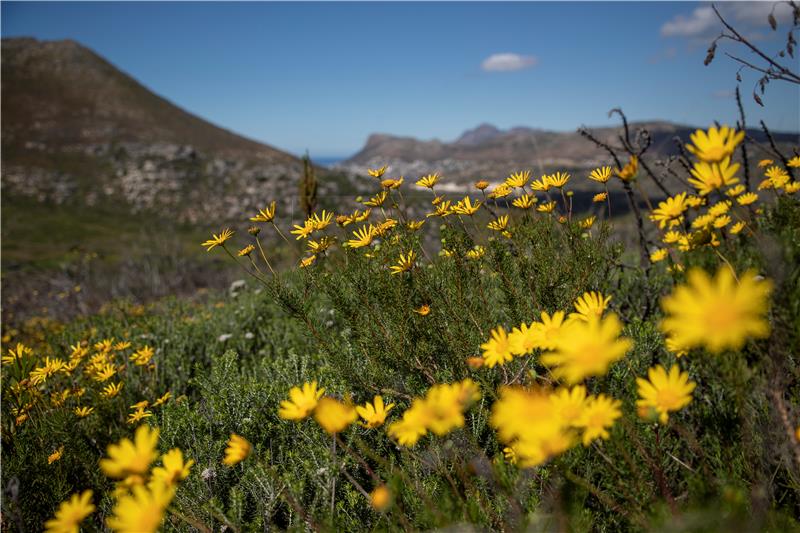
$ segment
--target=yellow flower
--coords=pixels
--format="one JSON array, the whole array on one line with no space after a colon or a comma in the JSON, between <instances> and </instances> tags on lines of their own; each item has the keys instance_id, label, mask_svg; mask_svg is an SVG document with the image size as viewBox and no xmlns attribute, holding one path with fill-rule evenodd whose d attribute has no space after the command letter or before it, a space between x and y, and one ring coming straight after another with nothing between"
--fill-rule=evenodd
<instances>
[{"instance_id":1,"label":"yellow flower","mask_svg":"<svg viewBox=\"0 0 800 533\"><path fill-rule=\"evenodd\" d=\"M718 217L727 213L732 205L731 202L726 200L726 201L719 202L709 207L707 212L711 215Z\"/></svg>"},{"instance_id":2,"label":"yellow flower","mask_svg":"<svg viewBox=\"0 0 800 533\"><path fill-rule=\"evenodd\" d=\"M505 330L502 326L498 326L491 331L491 339L481 345L483 352L483 356L487 367L492 368L498 364L502 365L506 362L511 361L513 357L510 340Z\"/></svg>"},{"instance_id":3,"label":"yellow flower","mask_svg":"<svg viewBox=\"0 0 800 533\"><path fill-rule=\"evenodd\" d=\"M668 250L661 248L653 251L650 255L650 261L654 263L662 261L668 257Z\"/></svg>"},{"instance_id":4,"label":"yellow flower","mask_svg":"<svg viewBox=\"0 0 800 533\"><path fill-rule=\"evenodd\" d=\"M12 364L16 361L21 361L24 357L33 355L33 350L21 343L17 343L16 348L10 348L7 355L2 356L2 364Z\"/></svg>"},{"instance_id":5,"label":"yellow flower","mask_svg":"<svg viewBox=\"0 0 800 533\"><path fill-rule=\"evenodd\" d=\"M536 332L538 339L537 338L538 347L542 349L554 349L557 341L562 331L564 325L565 313L562 311L555 311L552 316L546 312L542 312L540 316L541 320L532 324L532 329Z\"/></svg>"},{"instance_id":6,"label":"yellow flower","mask_svg":"<svg viewBox=\"0 0 800 533\"><path fill-rule=\"evenodd\" d=\"M427 426L431 415L425 401L419 398L415 398L412 402L411 407L405 411L401 419L390 424L387 428L387 433L393 438L397 440L400 445L405 446L414 446L418 441L422 437L427 433Z\"/></svg>"},{"instance_id":7,"label":"yellow flower","mask_svg":"<svg viewBox=\"0 0 800 533\"><path fill-rule=\"evenodd\" d=\"M671 367L669 373L661 364L648 369L649 381L642 378L636 380L640 398L637 402L637 407L641 409L654 408L659 415L659 421L663 424L667 423L669 412L679 410L691 402L691 394L697 384L690 381L687 373L681 371L677 365Z\"/></svg>"},{"instance_id":8,"label":"yellow flower","mask_svg":"<svg viewBox=\"0 0 800 533\"><path fill-rule=\"evenodd\" d=\"M163 466L155 467L152 472L153 478L161 481L169 485L173 485L182 480L186 479L189 475L191 466L196 462L193 460L184 461L183 454L179 448L173 448L161 457Z\"/></svg>"},{"instance_id":9,"label":"yellow flower","mask_svg":"<svg viewBox=\"0 0 800 533\"><path fill-rule=\"evenodd\" d=\"M391 505L392 499L392 493L386 485L378 485L370 494L370 504L372 508L379 512L384 511Z\"/></svg>"},{"instance_id":10,"label":"yellow flower","mask_svg":"<svg viewBox=\"0 0 800 533\"><path fill-rule=\"evenodd\" d=\"M525 186L529 180L532 172L528 170L523 172L517 172L513 173L506 178L505 183L507 186L512 187L521 188Z\"/></svg>"},{"instance_id":11,"label":"yellow flower","mask_svg":"<svg viewBox=\"0 0 800 533\"><path fill-rule=\"evenodd\" d=\"M618 177L623 181L628 182L634 179L638 172L638 156L632 155L628 163L624 165L622 169L616 169L615 172Z\"/></svg>"},{"instance_id":12,"label":"yellow flower","mask_svg":"<svg viewBox=\"0 0 800 533\"><path fill-rule=\"evenodd\" d=\"M250 455L252 448L251 444L247 440L240 436L232 433L229 438L225 452L225 456L222 462L228 466L233 466L244 460Z\"/></svg>"},{"instance_id":13,"label":"yellow flower","mask_svg":"<svg viewBox=\"0 0 800 533\"><path fill-rule=\"evenodd\" d=\"M597 218L593 215L590 216L578 222L579 226L583 229L590 229L593 225L596 219Z\"/></svg>"},{"instance_id":14,"label":"yellow flower","mask_svg":"<svg viewBox=\"0 0 800 533\"><path fill-rule=\"evenodd\" d=\"M772 188L778 189L783 188L784 185L789 181L790 177L786 170L778 166L772 166L765 171L765 175L770 181Z\"/></svg>"},{"instance_id":15,"label":"yellow flower","mask_svg":"<svg viewBox=\"0 0 800 533\"><path fill-rule=\"evenodd\" d=\"M485 255L485 247L479 245L475 245L473 249L469 250L466 254L466 258L473 260L477 260Z\"/></svg>"},{"instance_id":16,"label":"yellow flower","mask_svg":"<svg viewBox=\"0 0 800 533\"><path fill-rule=\"evenodd\" d=\"M352 248L358 248L368 246L372 241L375 235L375 229L373 225L368 226L370 227L365 226L357 230L353 231L354 238L347 241L344 246Z\"/></svg>"},{"instance_id":17,"label":"yellow flower","mask_svg":"<svg viewBox=\"0 0 800 533\"><path fill-rule=\"evenodd\" d=\"M556 205L556 201L551 201L539 205L537 208L538 213L539 212L548 213L552 213Z\"/></svg>"},{"instance_id":18,"label":"yellow flower","mask_svg":"<svg viewBox=\"0 0 800 533\"><path fill-rule=\"evenodd\" d=\"M390 266L391 274L400 274L404 272L407 272L414 268L417 257L414 251L410 250L406 255L401 253L396 265Z\"/></svg>"},{"instance_id":19,"label":"yellow flower","mask_svg":"<svg viewBox=\"0 0 800 533\"><path fill-rule=\"evenodd\" d=\"M604 184L608 182L611 176L612 169L608 165L603 167L597 168L592 171L589 176L589 179L593 180L600 183Z\"/></svg>"},{"instance_id":20,"label":"yellow flower","mask_svg":"<svg viewBox=\"0 0 800 533\"><path fill-rule=\"evenodd\" d=\"M509 219L509 215L502 215L487 225L487 228L496 231L501 232L506 230L508 226Z\"/></svg>"},{"instance_id":21,"label":"yellow flower","mask_svg":"<svg viewBox=\"0 0 800 533\"><path fill-rule=\"evenodd\" d=\"M536 197L528 194L525 194L515 199L512 203L513 206L522 209L529 209L538 201Z\"/></svg>"},{"instance_id":22,"label":"yellow flower","mask_svg":"<svg viewBox=\"0 0 800 533\"><path fill-rule=\"evenodd\" d=\"M58 449L48 456L48 464L52 464L52 463L57 461L60 460L63 455L64 450L64 446L63 445L58 448Z\"/></svg>"},{"instance_id":23,"label":"yellow flower","mask_svg":"<svg viewBox=\"0 0 800 533\"><path fill-rule=\"evenodd\" d=\"M136 351L130 356L130 360L134 362L138 366L143 366L148 364L152 358L154 354L154 349L147 345Z\"/></svg>"},{"instance_id":24,"label":"yellow flower","mask_svg":"<svg viewBox=\"0 0 800 533\"><path fill-rule=\"evenodd\" d=\"M438 173L434 174L431 174L421 177L416 183L418 186L432 189L440 179L440 175Z\"/></svg>"},{"instance_id":25,"label":"yellow flower","mask_svg":"<svg viewBox=\"0 0 800 533\"><path fill-rule=\"evenodd\" d=\"M608 430L621 415L620 407L622 402L608 397L602 394L588 400L580 417L576 422L577 426L583 428L582 443L587 447L592 441L598 438L607 439L610 437Z\"/></svg>"},{"instance_id":26,"label":"yellow flower","mask_svg":"<svg viewBox=\"0 0 800 533\"><path fill-rule=\"evenodd\" d=\"M405 178L401 176L400 178L394 179L386 179L381 182L381 186L387 189L398 189L402 184Z\"/></svg>"},{"instance_id":27,"label":"yellow flower","mask_svg":"<svg viewBox=\"0 0 800 533\"><path fill-rule=\"evenodd\" d=\"M93 493L91 490L87 490L80 494L73 494L69 501L65 501L61 503L53 518L49 520L44 524L46 533L78 533L80 523L95 510L95 506L91 502Z\"/></svg>"},{"instance_id":28,"label":"yellow flower","mask_svg":"<svg viewBox=\"0 0 800 533\"><path fill-rule=\"evenodd\" d=\"M678 358L688 354L688 349L680 344L672 337L665 337L665 347L669 352L673 354Z\"/></svg>"},{"instance_id":29,"label":"yellow flower","mask_svg":"<svg viewBox=\"0 0 800 533\"><path fill-rule=\"evenodd\" d=\"M276 202L272 201L266 208L259 210L258 214L254 217L250 217L250 221L257 222L262 222L267 223L272 221L275 218Z\"/></svg>"},{"instance_id":30,"label":"yellow flower","mask_svg":"<svg viewBox=\"0 0 800 533\"><path fill-rule=\"evenodd\" d=\"M368 428L375 428L381 426L384 422L389 411L394 407L394 403L385 406L382 396L376 395L374 398L373 403L368 402L361 406L356 406L356 410L358 414L364 421L364 426Z\"/></svg>"},{"instance_id":31,"label":"yellow flower","mask_svg":"<svg viewBox=\"0 0 800 533\"><path fill-rule=\"evenodd\" d=\"M495 187L488 195L489 198L496 199L502 198L510 195L513 189L504 183Z\"/></svg>"},{"instance_id":32,"label":"yellow flower","mask_svg":"<svg viewBox=\"0 0 800 533\"><path fill-rule=\"evenodd\" d=\"M301 420L309 416L317 405L318 401L322 396L325 390L324 388L317 389L317 381L303 383L302 389L298 386L292 387L289 392L289 400L285 400L281 401L280 408L278 413L281 418L288 420Z\"/></svg>"},{"instance_id":33,"label":"yellow flower","mask_svg":"<svg viewBox=\"0 0 800 533\"><path fill-rule=\"evenodd\" d=\"M122 388L124 384L121 382L116 384L112 383L108 385L102 390L101 394L104 398L109 399L116 397L120 393Z\"/></svg>"},{"instance_id":34,"label":"yellow flower","mask_svg":"<svg viewBox=\"0 0 800 533\"><path fill-rule=\"evenodd\" d=\"M800 156L796 155L790 159L787 163L787 166L794 168L800 168Z\"/></svg>"},{"instance_id":35,"label":"yellow flower","mask_svg":"<svg viewBox=\"0 0 800 533\"><path fill-rule=\"evenodd\" d=\"M315 227L313 223L308 220L305 220L302 226L297 224L293 225L294 229L290 230L290 234L296 235L296 240L304 239L308 237L314 231Z\"/></svg>"},{"instance_id":36,"label":"yellow flower","mask_svg":"<svg viewBox=\"0 0 800 533\"><path fill-rule=\"evenodd\" d=\"M480 180L476 182L475 181L474 185L477 189L482 191L489 187L489 183L487 180Z\"/></svg>"},{"instance_id":37,"label":"yellow flower","mask_svg":"<svg viewBox=\"0 0 800 533\"><path fill-rule=\"evenodd\" d=\"M508 341L511 353L514 355L525 355L533 352L533 350L540 347L540 340L541 334L540 330L536 326L536 322L530 325L523 323L518 327L515 327L508 336Z\"/></svg>"},{"instance_id":38,"label":"yellow flower","mask_svg":"<svg viewBox=\"0 0 800 533\"><path fill-rule=\"evenodd\" d=\"M745 192L746 189L745 189L744 185L739 184L730 188L726 191L725 190L725 195L729 197L735 197L740 195Z\"/></svg>"},{"instance_id":39,"label":"yellow flower","mask_svg":"<svg viewBox=\"0 0 800 533\"><path fill-rule=\"evenodd\" d=\"M413 220L409 220L406 224L407 228L411 231L416 231L420 229L423 225L425 222L425 220L421 220L417 221Z\"/></svg>"},{"instance_id":40,"label":"yellow flower","mask_svg":"<svg viewBox=\"0 0 800 533\"><path fill-rule=\"evenodd\" d=\"M323 211L319 215L315 213L308 219L307 223L312 226L315 231L324 229L329 226L331 222L333 217L333 212L330 213L323 209Z\"/></svg>"},{"instance_id":41,"label":"yellow flower","mask_svg":"<svg viewBox=\"0 0 800 533\"><path fill-rule=\"evenodd\" d=\"M604 193L595 194L593 197L592 201L595 202L602 202L606 201L607 197L607 193L603 192Z\"/></svg>"},{"instance_id":42,"label":"yellow flower","mask_svg":"<svg viewBox=\"0 0 800 533\"><path fill-rule=\"evenodd\" d=\"M86 406L82 407L75 407L74 411L75 415L79 418L83 418L87 417L94 411L94 407L89 407Z\"/></svg>"},{"instance_id":43,"label":"yellow flower","mask_svg":"<svg viewBox=\"0 0 800 533\"><path fill-rule=\"evenodd\" d=\"M604 296L601 292L592 291L586 292L580 297L576 301L574 305L577 313L571 313L569 319L588 320L602 317L603 313L607 308L612 296Z\"/></svg>"},{"instance_id":44,"label":"yellow flower","mask_svg":"<svg viewBox=\"0 0 800 533\"><path fill-rule=\"evenodd\" d=\"M516 453L512 447L505 447L502 451L504 459L513 465L517 463Z\"/></svg>"},{"instance_id":45,"label":"yellow flower","mask_svg":"<svg viewBox=\"0 0 800 533\"><path fill-rule=\"evenodd\" d=\"M104 473L109 477L117 479L122 479L131 475L137 475L142 476L146 474L150 465L156 458L155 450L158 440L159 432L158 428L151 429L148 425L142 425L136 430L133 442L127 438L122 439L119 443L109 445L107 451L109 458L101 459L99 464Z\"/></svg>"},{"instance_id":46,"label":"yellow flower","mask_svg":"<svg viewBox=\"0 0 800 533\"><path fill-rule=\"evenodd\" d=\"M134 424L144 419L152 416L152 411L146 410L142 407L137 409L132 413L128 414L127 424Z\"/></svg>"},{"instance_id":47,"label":"yellow flower","mask_svg":"<svg viewBox=\"0 0 800 533\"><path fill-rule=\"evenodd\" d=\"M132 487L132 492L119 496L113 509L113 515L106 520L107 525L114 531L121 533L153 533L157 531L163 519L165 511L173 499L176 488L158 480L154 480L146 486L138 485Z\"/></svg>"},{"instance_id":48,"label":"yellow flower","mask_svg":"<svg viewBox=\"0 0 800 533\"><path fill-rule=\"evenodd\" d=\"M255 245L249 244L237 252L237 255L240 257L248 256L249 257L255 249Z\"/></svg>"},{"instance_id":49,"label":"yellow flower","mask_svg":"<svg viewBox=\"0 0 800 533\"><path fill-rule=\"evenodd\" d=\"M147 400L143 400L141 401L136 403L130 406L130 409L136 410L141 409L143 409L149 406L149 401Z\"/></svg>"},{"instance_id":50,"label":"yellow flower","mask_svg":"<svg viewBox=\"0 0 800 533\"><path fill-rule=\"evenodd\" d=\"M224 246L224 243L231 238L234 232L228 228L224 228L219 235L216 234L212 234L212 238L202 243L202 246L207 247L207 251L210 251L214 248L218 246Z\"/></svg>"},{"instance_id":51,"label":"yellow flower","mask_svg":"<svg viewBox=\"0 0 800 533\"><path fill-rule=\"evenodd\" d=\"M577 385L570 389L562 387L553 392L550 396L550 400L554 410L564 423L571 426L575 426L587 404L587 399L586 388L582 385Z\"/></svg>"},{"instance_id":52,"label":"yellow flower","mask_svg":"<svg viewBox=\"0 0 800 533\"><path fill-rule=\"evenodd\" d=\"M368 169L368 174L373 177L378 178L382 177L385 173L387 169L386 165L383 166L377 169Z\"/></svg>"},{"instance_id":53,"label":"yellow flower","mask_svg":"<svg viewBox=\"0 0 800 533\"><path fill-rule=\"evenodd\" d=\"M438 436L442 436L459 427L463 427L465 420L463 412L467 407L480 398L480 390L475 382L468 378L462 381L450 384L443 384L435 385L428 390L425 400L430 416L427 427L430 431Z\"/></svg>"},{"instance_id":54,"label":"yellow flower","mask_svg":"<svg viewBox=\"0 0 800 533\"><path fill-rule=\"evenodd\" d=\"M758 166L759 168L763 168L774 164L774 161L770 159L763 159L758 162Z\"/></svg>"},{"instance_id":55,"label":"yellow flower","mask_svg":"<svg viewBox=\"0 0 800 533\"><path fill-rule=\"evenodd\" d=\"M739 179L735 175L740 166L739 163L730 164L730 158L727 157L718 163L710 163L703 161L696 162L690 173L695 177L688 179L689 183L697 189L700 195L705 196L715 190L721 189L738 183Z\"/></svg>"},{"instance_id":56,"label":"yellow flower","mask_svg":"<svg viewBox=\"0 0 800 533\"><path fill-rule=\"evenodd\" d=\"M800 191L800 182L796 181L789 183L784 186L784 191L788 194L793 194L799 191Z\"/></svg>"},{"instance_id":57,"label":"yellow flower","mask_svg":"<svg viewBox=\"0 0 800 533\"><path fill-rule=\"evenodd\" d=\"M749 337L766 338L771 330L766 317L772 285L769 281L757 279L754 271L748 271L741 275L738 283L729 267L721 267L713 279L704 271L696 268L688 273L686 285L679 286L668 296L662 299L661 305L666 315L660 326L662 331L686 348L704 346L713 353L719 353L727 348L740 349Z\"/></svg>"},{"instance_id":58,"label":"yellow flower","mask_svg":"<svg viewBox=\"0 0 800 533\"><path fill-rule=\"evenodd\" d=\"M744 131L737 132L732 128L725 126L720 127L722 128L710 127L707 133L701 129L690 135L692 143L686 145L687 150L703 161L710 163L718 162L732 155L736 147L744 139Z\"/></svg>"},{"instance_id":59,"label":"yellow flower","mask_svg":"<svg viewBox=\"0 0 800 533\"><path fill-rule=\"evenodd\" d=\"M563 187L569 180L571 176L567 173L563 173L558 171L551 175L545 177L551 186L559 189Z\"/></svg>"},{"instance_id":60,"label":"yellow flower","mask_svg":"<svg viewBox=\"0 0 800 533\"><path fill-rule=\"evenodd\" d=\"M665 233L665 234L662 240L665 244L672 244L680 241L683 236L680 232L676 231L669 231Z\"/></svg>"},{"instance_id":61,"label":"yellow flower","mask_svg":"<svg viewBox=\"0 0 800 533\"><path fill-rule=\"evenodd\" d=\"M444 218L455 212L451 206L451 201L447 200L448 201L442 201L436 204L436 209L432 212L426 215L428 217L436 216Z\"/></svg>"},{"instance_id":62,"label":"yellow flower","mask_svg":"<svg viewBox=\"0 0 800 533\"><path fill-rule=\"evenodd\" d=\"M65 364L61 359L51 359L49 356L45 358L44 365L36 368L30 372L29 377L33 385L38 385L45 382L48 378L64 368Z\"/></svg>"},{"instance_id":63,"label":"yellow flower","mask_svg":"<svg viewBox=\"0 0 800 533\"><path fill-rule=\"evenodd\" d=\"M729 224L732 220L730 216L729 215L725 215L715 219L713 224L714 228L720 229L724 227Z\"/></svg>"},{"instance_id":64,"label":"yellow flower","mask_svg":"<svg viewBox=\"0 0 800 533\"><path fill-rule=\"evenodd\" d=\"M733 235L739 234L745 227L746 225L747 224L743 221L739 221L733 225L730 229L729 232Z\"/></svg>"},{"instance_id":65,"label":"yellow flower","mask_svg":"<svg viewBox=\"0 0 800 533\"><path fill-rule=\"evenodd\" d=\"M531 186L534 191L539 191L546 192L551 188L551 184L547 176L548 175L544 175L538 180L536 180L531 183Z\"/></svg>"},{"instance_id":66,"label":"yellow flower","mask_svg":"<svg viewBox=\"0 0 800 533\"><path fill-rule=\"evenodd\" d=\"M470 216L477 212L482 204L483 202L477 201L473 204L471 199L469 197L465 197L464 199L460 201L453 207L453 211L458 214Z\"/></svg>"},{"instance_id":67,"label":"yellow flower","mask_svg":"<svg viewBox=\"0 0 800 533\"><path fill-rule=\"evenodd\" d=\"M325 397L320 399L314 411L314 418L325 431L330 434L338 433L349 427L357 418L357 411L352 405L344 403L330 397Z\"/></svg>"},{"instance_id":68,"label":"yellow flower","mask_svg":"<svg viewBox=\"0 0 800 533\"><path fill-rule=\"evenodd\" d=\"M154 401L153 406L153 407L157 407L165 404L171 397L171 392L168 391L163 395Z\"/></svg>"},{"instance_id":69,"label":"yellow flower","mask_svg":"<svg viewBox=\"0 0 800 533\"><path fill-rule=\"evenodd\" d=\"M424 304L418 308L413 310L413 311L421 316L426 316L431 313L431 308L429 304Z\"/></svg>"},{"instance_id":70,"label":"yellow flower","mask_svg":"<svg viewBox=\"0 0 800 533\"><path fill-rule=\"evenodd\" d=\"M683 214L688 208L686 201L687 192L683 192L673 197L667 198L665 201L659 202L658 207L651 212L650 219L659 223L659 228L664 229L668 223L672 226L682 220Z\"/></svg>"},{"instance_id":71,"label":"yellow flower","mask_svg":"<svg viewBox=\"0 0 800 533\"><path fill-rule=\"evenodd\" d=\"M555 349L541 356L542 363L553 369L553 374L571 384L577 383L590 376L604 375L610 365L623 357L633 344L629 339L619 336L623 327L616 314L611 313L605 318L586 321L580 320L573 320L565 324L555 343Z\"/></svg>"}]
</instances>

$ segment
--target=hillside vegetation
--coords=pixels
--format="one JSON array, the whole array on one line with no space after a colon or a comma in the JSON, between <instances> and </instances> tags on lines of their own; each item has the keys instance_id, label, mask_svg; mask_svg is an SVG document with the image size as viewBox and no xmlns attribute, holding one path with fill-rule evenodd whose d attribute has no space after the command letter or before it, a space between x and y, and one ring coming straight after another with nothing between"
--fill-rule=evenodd
<instances>
[{"instance_id":1,"label":"hillside vegetation","mask_svg":"<svg viewBox=\"0 0 800 533\"><path fill-rule=\"evenodd\" d=\"M306 219L285 232L279 202L240 215L247 222L216 232L201 245L238 268L248 280L198 302L167 298L146 307L116 302L95 316L62 325L45 322L3 338L3 525L14 530L67 530L78 525L124 531L402 530L749 531L798 531L800 511L800 283L800 155L763 148L769 154L748 173L730 157L751 142L735 129L714 127L687 138L681 188L662 201L651 201L640 183L658 178L643 169L642 147L624 137L623 149L609 147L609 162L582 176L557 172L536 178L515 169L501 185L480 181L458 202L437 194L448 178L433 173L412 181L371 168L372 190L350 211L315 208L313 179L303 185ZM572 187L585 179L600 188L588 213L574 212ZM265 239L280 239L298 267L280 270ZM633 233L622 239L611 215L627 203ZM610 182L622 188L621 198L606 195Z\"/></svg>"}]
</instances>

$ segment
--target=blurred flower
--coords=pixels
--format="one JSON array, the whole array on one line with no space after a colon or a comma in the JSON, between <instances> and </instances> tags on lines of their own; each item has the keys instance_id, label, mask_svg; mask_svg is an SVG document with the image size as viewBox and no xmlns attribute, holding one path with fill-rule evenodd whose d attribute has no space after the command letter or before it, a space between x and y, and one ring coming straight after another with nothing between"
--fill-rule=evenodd
<instances>
[{"instance_id":1,"label":"blurred flower","mask_svg":"<svg viewBox=\"0 0 800 533\"><path fill-rule=\"evenodd\" d=\"M622 402L601 394L596 397L589 399L576 423L577 426L583 428L582 443L587 447L592 441L598 438L607 439L610 437L608 430L621 415L620 407Z\"/></svg>"},{"instance_id":2,"label":"blurred flower","mask_svg":"<svg viewBox=\"0 0 800 533\"><path fill-rule=\"evenodd\" d=\"M414 251L410 250L406 255L401 253L396 265L389 266L392 274L399 274L410 271L415 265L417 257Z\"/></svg>"},{"instance_id":3,"label":"blurred flower","mask_svg":"<svg viewBox=\"0 0 800 533\"><path fill-rule=\"evenodd\" d=\"M690 381L687 373L681 371L677 365L671 367L669 373L661 364L648 369L648 380L637 378L638 393L640 398L637 402L637 407L652 407L658 412L660 423L665 424L668 420L668 412L677 411L691 402L691 394L697 384Z\"/></svg>"},{"instance_id":4,"label":"blurred flower","mask_svg":"<svg viewBox=\"0 0 800 533\"><path fill-rule=\"evenodd\" d=\"M513 360L513 355L511 349L511 343L505 330L501 325L490 331L491 338L486 342L481 345L486 366L492 368L498 364L503 365L504 363Z\"/></svg>"},{"instance_id":5,"label":"blurred flower","mask_svg":"<svg viewBox=\"0 0 800 533\"><path fill-rule=\"evenodd\" d=\"M358 414L364 421L364 426L368 428L374 428L382 425L385 421L388 412L394 407L394 403L385 406L382 396L376 395L372 403L368 402L361 406L356 406L356 410Z\"/></svg>"},{"instance_id":6,"label":"blurred flower","mask_svg":"<svg viewBox=\"0 0 800 533\"><path fill-rule=\"evenodd\" d=\"M278 413L281 418L288 420L301 420L310 415L317 405L318 401L322 396L325 390L324 388L318 389L316 380L309 383L307 382L303 384L302 389L298 386L292 387L289 392L289 400L282 400Z\"/></svg>"},{"instance_id":7,"label":"blurred flower","mask_svg":"<svg viewBox=\"0 0 800 533\"><path fill-rule=\"evenodd\" d=\"M240 436L232 433L227 443L227 446L225 450L225 456L222 462L228 466L233 466L244 460L250 455L252 448L251 444L247 440Z\"/></svg>"},{"instance_id":8,"label":"blurred flower","mask_svg":"<svg viewBox=\"0 0 800 533\"><path fill-rule=\"evenodd\" d=\"M718 163L709 163L704 161L696 162L690 173L695 177L688 179L689 183L697 189L700 195L704 196L714 191L740 182L735 175L740 166L739 163L730 164L730 158L727 157Z\"/></svg>"},{"instance_id":9,"label":"blurred flower","mask_svg":"<svg viewBox=\"0 0 800 533\"><path fill-rule=\"evenodd\" d=\"M732 128L725 126L718 128L712 127L706 132L702 130L698 130L690 136L692 143L686 145L687 150L704 162L713 163L721 161L731 156L739 143L743 140L745 132L741 131L737 132Z\"/></svg>"},{"instance_id":10,"label":"blurred flower","mask_svg":"<svg viewBox=\"0 0 800 533\"><path fill-rule=\"evenodd\" d=\"M107 525L114 531L122 533L153 533L157 531L163 519L165 511L173 499L176 488L158 480L154 480L146 486L140 485L133 486L131 492L121 495L117 500L112 511L113 515L106 519Z\"/></svg>"},{"instance_id":11,"label":"blurred flower","mask_svg":"<svg viewBox=\"0 0 800 533\"><path fill-rule=\"evenodd\" d=\"M378 485L370 494L370 504L372 508L379 512L384 511L391 505L392 497L392 493L386 485Z\"/></svg>"},{"instance_id":12,"label":"blurred flower","mask_svg":"<svg viewBox=\"0 0 800 533\"><path fill-rule=\"evenodd\" d=\"M148 425L141 425L135 432L134 441L124 438L119 443L109 445L107 451L109 458L101 459L99 463L101 469L108 477L119 479L132 475L144 476L147 472L151 463L155 460L156 456L155 452L159 434L158 428L151 429Z\"/></svg>"},{"instance_id":13,"label":"blurred flower","mask_svg":"<svg viewBox=\"0 0 800 533\"><path fill-rule=\"evenodd\" d=\"M161 457L163 466L155 467L152 472L153 478L161 481L169 485L173 485L182 480L186 479L189 474L191 466L196 462L192 460L184 462L183 453L179 448L173 448Z\"/></svg>"},{"instance_id":14,"label":"blurred flower","mask_svg":"<svg viewBox=\"0 0 800 533\"><path fill-rule=\"evenodd\" d=\"M357 411L352 405L344 403L330 397L325 397L320 399L314 411L314 418L325 431L330 434L338 433L348 428L357 418Z\"/></svg>"},{"instance_id":15,"label":"blurred flower","mask_svg":"<svg viewBox=\"0 0 800 533\"><path fill-rule=\"evenodd\" d=\"M69 500L61 503L53 518L49 520L44 524L46 533L77 533L79 530L80 523L96 509L91 500L93 493L91 490L87 490L80 494L73 494Z\"/></svg>"}]
</instances>

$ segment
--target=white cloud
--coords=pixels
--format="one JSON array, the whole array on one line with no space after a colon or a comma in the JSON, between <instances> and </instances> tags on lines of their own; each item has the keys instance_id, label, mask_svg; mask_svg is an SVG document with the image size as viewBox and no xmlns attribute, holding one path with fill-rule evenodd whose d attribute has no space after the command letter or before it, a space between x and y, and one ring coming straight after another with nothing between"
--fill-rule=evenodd
<instances>
[{"instance_id":1,"label":"white cloud","mask_svg":"<svg viewBox=\"0 0 800 533\"><path fill-rule=\"evenodd\" d=\"M681 36L682 37L697 37L704 36L717 30L719 23L711 7L699 7L694 10L690 16L678 15L671 20L663 24L661 28L661 35L667 37Z\"/></svg>"},{"instance_id":2,"label":"white cloud","mask_svg":"<svg viewBox=\"0 0 800 533\"><path fill-rule=\"evenodd\" d=\"M756 27L768 27L767 17L772 12L778 24L790 23L792 16L791 8L787 3L760 2L729 2L718 5L718 9L724 18L739 30L750 30ZM690 15L678 15L663 24L660 31L661 35L665 37L671 37L704 38L713 37L721 31L722 25L709 4L694 9Z\"/></svg>"},{"instance_id":3,"label":"white cloud","mask_svg":"<svg viewBox=\"0 0 800 533\"><path fill-rule=\"evenodd\" d=\"M513 53L498 53L490 56L481 63L481 68L485 71L495 72L498 71L515 71L533 67L538 63L538 59L533 56L526 56Z\"/></svg>"}]
</instances>

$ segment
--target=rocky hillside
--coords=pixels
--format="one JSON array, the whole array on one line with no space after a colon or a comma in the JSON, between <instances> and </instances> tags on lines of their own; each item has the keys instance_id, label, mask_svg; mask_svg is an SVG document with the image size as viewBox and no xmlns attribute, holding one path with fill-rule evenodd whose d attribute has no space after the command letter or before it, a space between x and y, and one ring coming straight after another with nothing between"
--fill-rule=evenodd
<instances>
[{"instance_id":1,"label":"rocky hillside","mask_svg":"<svg viewBox=\"0 0 800 533\"><path fill-rule=\"evenodd\" d=\"M529 168L539 173L550 172L558 169L581 170L609 163L607 154L576 132L554 132L523 127L501 130L489 124L484 124L465 132L454 142L443 142L438 140L424 141L413 138L379 134L371 135L363 149L337 166L349 172L363 172L365 167L389 164L393 173L414 176L435 172L442 172L452 181L467 181L482 177L502 178L506 172ZM687 140L695 128L663 122L631 123L631 132L644 127L649 133L653 141L648 153L660 159L677 153L676 137ZM606 142L615 143L621 128L598 128L591 130L596 137ZM779 141L797 146L800 141L800 134L775 134ZM761 131L749 130L749 135L762 142L765 138Z\"/></svg>"},{"instance_id":2,"label":"rocky hillside","mask_svg":"<svg viewBox=\"0 0 800 533\"><path fill-rule=\"evenodd\" d=\"M293 193L303 164L294 156L219 128L183 110L155 94L91 50L73 41L40 41L26 37L2 40L2 151L4 204L20 196L57 204L94 206L101 202L135 212L166 212L183 222L236 218L290 189Z\"/></svg>"}]
</instances>

